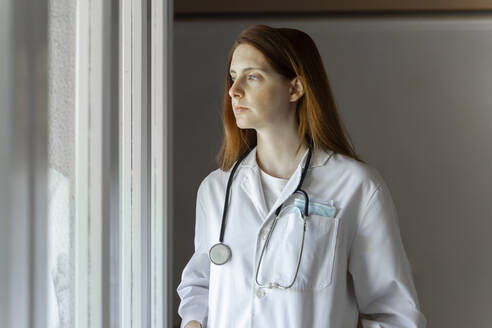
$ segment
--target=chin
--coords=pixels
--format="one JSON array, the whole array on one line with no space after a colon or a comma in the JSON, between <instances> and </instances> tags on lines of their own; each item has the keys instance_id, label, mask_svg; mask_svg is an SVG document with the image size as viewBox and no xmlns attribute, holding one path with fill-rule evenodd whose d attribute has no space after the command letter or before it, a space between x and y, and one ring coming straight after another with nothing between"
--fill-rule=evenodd
<instances>
[{"instance_id":1,"label":"chin","mask_svg":"<svg viewBox=\"0 0 492 328\"><path fill-rule=\"evenodd\" d=\"M248 126L241 124L237 124L237 127L241 129L252 129L253 127Z\"/></svg>"},{"instance_id":2,"label":"chin","mask_svg":"<svg viewBox=\"0 0 492 328\"><path fill-rule=\"evenodd\" d=\"M243 129L253 129L254 127L255 126L251 126L253 125L247 122L242 121L244 120L240 120L236 119L236 124L238 128Z\"/></svg>"}]
</instances>

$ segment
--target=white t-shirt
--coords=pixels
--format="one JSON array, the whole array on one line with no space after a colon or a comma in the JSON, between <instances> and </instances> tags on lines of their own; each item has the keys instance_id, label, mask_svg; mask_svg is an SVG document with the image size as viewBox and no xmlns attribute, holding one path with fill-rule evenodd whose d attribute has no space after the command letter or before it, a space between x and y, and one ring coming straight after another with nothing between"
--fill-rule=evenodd
<instances>
[{"instance_id":1,"label":"white t-shirt","mask_svg":"<svg viewBox=\"0 0 492 328\"><path fill-rule=\"evenodd\" d=\"M289 179L274 177L266 173L260 168L261 176L261 181L265 198L268 212L269 211L279 196L281 192L287 183Z\"/></svg>"}]
</instances>

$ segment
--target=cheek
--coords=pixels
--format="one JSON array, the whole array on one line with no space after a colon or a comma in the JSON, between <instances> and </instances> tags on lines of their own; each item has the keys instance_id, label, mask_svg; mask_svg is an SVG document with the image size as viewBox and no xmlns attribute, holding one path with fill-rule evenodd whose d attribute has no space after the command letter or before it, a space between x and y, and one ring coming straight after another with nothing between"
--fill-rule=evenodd
<instances>
[{"instance_id":1,"label":"cheek","mask_svg":"<svg viewBox=\"0 0 492 328\"><path fill-rule=\"evenodd\" d=\"M267 88L262 88L256 92L255 99L255 103L262 109L266 111L277 111L283 108L288 106L289 102L288 101L288 93L283 89L276 87L265 87Z\"/></svg>"}]
</instances>

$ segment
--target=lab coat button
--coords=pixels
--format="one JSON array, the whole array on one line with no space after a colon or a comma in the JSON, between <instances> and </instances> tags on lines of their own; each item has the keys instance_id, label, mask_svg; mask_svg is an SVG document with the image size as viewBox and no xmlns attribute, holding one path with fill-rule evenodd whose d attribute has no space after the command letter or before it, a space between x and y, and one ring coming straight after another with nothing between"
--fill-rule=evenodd
<instances>
[{"instance_id":1,"label":"lab coat button","mask_svg":"<svg viewBox=\"0 0 492 328\"><path fill-rule=\"evenodd\" d=\"M265 291L261 288L259 288L258 290L257 288L256 295L259 298L261 298L265 296Z\"/></svg>"}]
</instances>

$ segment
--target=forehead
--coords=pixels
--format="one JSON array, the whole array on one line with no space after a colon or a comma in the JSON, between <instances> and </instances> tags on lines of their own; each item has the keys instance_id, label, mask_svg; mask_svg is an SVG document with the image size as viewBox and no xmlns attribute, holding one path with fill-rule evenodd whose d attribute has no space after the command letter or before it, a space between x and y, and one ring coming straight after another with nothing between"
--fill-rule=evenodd
<instances>
[{"instance_id":1,"label":"forehead","mask_svg":"<svg viewBox=\"0 0 492 328\"><path fill-rule=\"evenodd\" d=\"M268 71L270 70L270 66L264 56L259 50L252 46L248 44L240 44L235 49L232 57L230 69L234 71L242 70L243 68L250 67L260 68Z\"/></svg>"}]
</instances>

